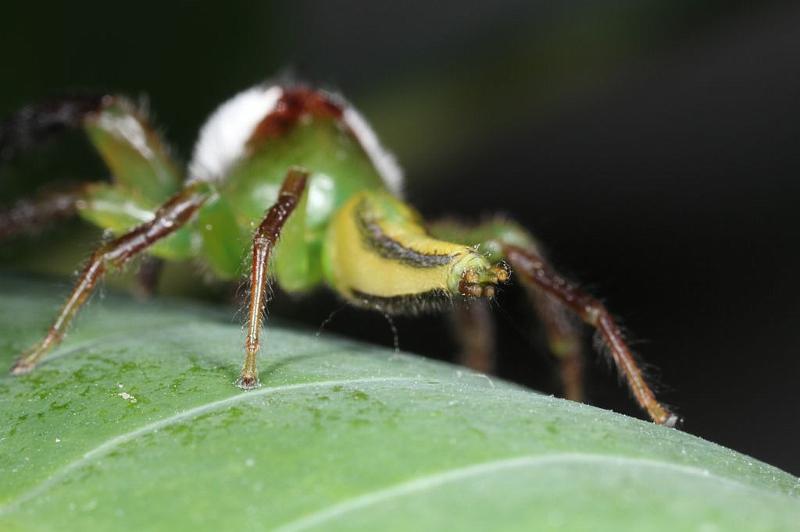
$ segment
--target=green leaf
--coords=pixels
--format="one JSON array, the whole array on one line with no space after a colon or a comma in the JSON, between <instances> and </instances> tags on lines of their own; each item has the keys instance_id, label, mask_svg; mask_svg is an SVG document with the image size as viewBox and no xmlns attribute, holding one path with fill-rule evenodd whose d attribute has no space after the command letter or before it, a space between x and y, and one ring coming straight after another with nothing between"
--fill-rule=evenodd
<instances>
[{"instance_id":1,"label":"green leaf","mask_svg":"<svg viewBox=\"0 0 800 532\"><path fill-rule=\"evenodd\" d=\"M269 325L259 390L244 393L232 385L240 366L242 331L233 314L175 302L136 303L124 297L112 296L93 301L68 339L35 373L19 378L0 376L0 530L204 530L301 529L422 530L796 530L800 521L800 480L766 464L684 433L568 401L539 395L464 369L280 325ZM0 278L0 361L5 366L44 331L66 288L63 282L32 282L8 276Z\"/></svg>"}]
</instances>

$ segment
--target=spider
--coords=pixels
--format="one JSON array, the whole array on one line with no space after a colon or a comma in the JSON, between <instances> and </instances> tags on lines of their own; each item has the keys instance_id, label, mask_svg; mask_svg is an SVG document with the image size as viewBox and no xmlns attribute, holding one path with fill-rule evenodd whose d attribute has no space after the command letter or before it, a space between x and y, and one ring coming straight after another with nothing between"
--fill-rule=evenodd
<instances>
[{"instance_id":1,"label":"spider","mask_svg":"<svg viewBox=\"0 0 800 532\"><path fill-rule=\"evenodd\" d=\"M339 95L300 84L262 84L245 90L222 104L203 125L188 167L178 166L142 108L122 95L72 96L26 107L0 123L0 159L9 160L48 137L68 129L82 129L110 170L111 182L90 182L21 201L0 213L0 237L8 237L62 217L77 215L115 235L95 250L83 268L72 291L42 340L18 358L10 371L15 375L28 374L61 339L102 276L141 254L161 260L199 259L219 278L232 281L241 275L242 263L250 263L244 363L236 384L245 390L259 386L257 363L270 276L287 292L302 292L324 284L350 304L391 314L450 309L459 316L457 329L473 366L486 367L487 344L491 343L491 325L485 303L494 297L497 286L516 273L544 327L550 351L559 361L567 398L581 399L581 339L576 317L593 328L639 404L654 422L674 427L679 419L656 399L616 323L603 304L557 273L545 258L533 236L515 222L499 216L475 225L449 221L428 223L402 199L402 173L360 114Z\"/></svg>"}]
</instances>

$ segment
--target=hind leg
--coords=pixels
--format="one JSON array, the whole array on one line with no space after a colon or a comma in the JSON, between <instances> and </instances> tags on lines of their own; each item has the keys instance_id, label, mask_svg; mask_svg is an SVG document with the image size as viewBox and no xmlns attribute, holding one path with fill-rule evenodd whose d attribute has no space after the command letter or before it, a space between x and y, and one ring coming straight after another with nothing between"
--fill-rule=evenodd
<instances>
[{"instance_id":1,"label":"hind leg","mask_svg":"<svg viewBox=\"0 0 800 532\"><path fill-rule=\"evenodd\" d=\"M154 205L158 205L179 190L183 175L170 156L169 150L149 119L144 109L123 96L107 94L94 95L68 96L28 106L0 121L0 162L15 159L45 141L70 130L82 130L103 159L110 171L113 183Z\"/></svg>"},{"instance_id":2,"label":"hind leg","mask_svg":"<svg viewBox=\"0 0 800 532\"><path fill-rule=\"evenodd\" d=\"M83 127L87 117L102 108L105 95L99 94L66 96L26 106L10 116L0 121L0 162L13 160L50 138L69 130Z\"/></svg>"},{"instance_id":3,"label":"hind leg","mask_svg":"<svg viewBox=\"0 0 800 532\"><path fill-rule=\"evenodd\" d=\"M86 185L70 185L51 189L32 198L20 200L6 210L0 211L0 240L11 238L22 235L40 232L48 226L56 222L74 217L77 213L80 200L86 198Z\"/></svg>"},{"instance_id":4,"label":"hind leg","mask_svg":"<svg viewBox=\"0 0 800 532\"><path fill-rule=\"evenodd\" d=\"M0 239L38 231L52 223L78 214L91 223L120 235L152 219L158 206L179 189L182 176L169 154L169 150L150 122L145 111L123 96L100 94L64 97L28 106L0 122L0 161L13 159L48 139L70 130L83 130L92 144L106 163L111 173L111 183L97 181L75 185L54 187L49 191L34 198L21 200L0 214ZM144 297L152 293L159 277L161 261L154 257L146 257L137 276L137 294Z\"/></svg>"}]
</instances>

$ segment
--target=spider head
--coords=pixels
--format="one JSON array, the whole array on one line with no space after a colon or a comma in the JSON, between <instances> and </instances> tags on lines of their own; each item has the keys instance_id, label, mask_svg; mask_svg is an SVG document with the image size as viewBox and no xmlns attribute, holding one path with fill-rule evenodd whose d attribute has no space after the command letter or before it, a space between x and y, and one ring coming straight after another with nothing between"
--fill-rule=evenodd
<instances>
[{"instance_id":1,"label":"spider head","mask_svg":"<svg viewBox=\"0 0 800 532\"><path fill-rule=\"evenodd\" d=\"M504 263L492 264L479 254L471 254L458 261L453 267L453 278L458 281L454 291L466 297L475 298L482 297L490 299L494 297L497 285L509 280L509 271Z\"/></svg>"}]
</instances>

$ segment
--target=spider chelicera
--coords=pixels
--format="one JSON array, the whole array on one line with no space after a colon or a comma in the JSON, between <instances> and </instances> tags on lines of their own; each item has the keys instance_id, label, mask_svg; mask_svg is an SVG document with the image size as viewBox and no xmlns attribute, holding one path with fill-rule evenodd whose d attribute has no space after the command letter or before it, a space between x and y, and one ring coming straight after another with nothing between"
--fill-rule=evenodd
<instances>
[{"instance_id":1,"label":"spider chelicera","mask_svg":"<svg viewBox=\"0 0 800 532\"><path fill-rule=\"evenodd\" d=\"M655 398L616 323L603 304L554 272L529 232L502 216L475 225L449 221L427 223L402 198L402 173L360 114L339 96L306 86L261 84L240 93L220 106L203 126L187 169L177 164L142 109L123 96L109 94L63 98L25 108L0 123L0 159L11 159L50 135L69 129L83 129L111 172L111 182L90 182L19 202L0 214L0 237L6 237L75 213L116 236L92 253L67 300L43 339L20 356L10 371L17 375L30 372L64 336L68 326L102 277L140 254L167 260L199 259L221 279L235 279L242 274L242 262L250 264L244 363L237 384L246 390L258 386L257 362L269 276L284 290L298 293L324 284L350 304L392 314L450 309L457 314L460 334L472 367L485 367L491 328L485 302L494 297L495 289L515 271L546 331L549 347L559 362L567 398L581 399L581 339L576 317L594 328L639 404L656 423L674 426L679 419Z\"/></svg>"}]
</instances>

